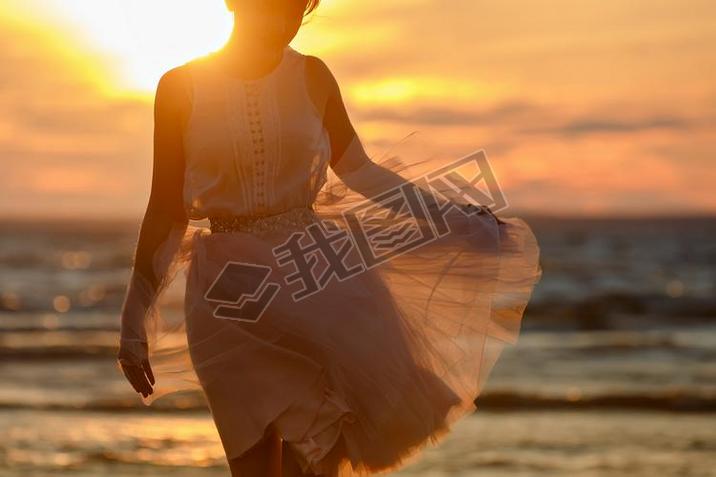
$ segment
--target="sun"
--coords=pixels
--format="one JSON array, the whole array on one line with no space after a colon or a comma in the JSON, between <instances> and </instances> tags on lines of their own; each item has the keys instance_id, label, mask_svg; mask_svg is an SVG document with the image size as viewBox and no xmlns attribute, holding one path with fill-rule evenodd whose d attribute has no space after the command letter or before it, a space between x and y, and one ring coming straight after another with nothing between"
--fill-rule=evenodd
<instances>
[{"instance_id":1,"label":"sun","mask_svg":"<svg viewBox=\"0 0 716 477\"><path fill-rule=\"evenodd\" d=\"M154 90L162 73L173 67L221 47L230 34L232 25L231 16L226 10L222 0L44 0L26 0L51 9L49 13L78 33L88 49L100 51L120 74L116 87L139 92L150 92Z\"/></svg>"}]
</instances>

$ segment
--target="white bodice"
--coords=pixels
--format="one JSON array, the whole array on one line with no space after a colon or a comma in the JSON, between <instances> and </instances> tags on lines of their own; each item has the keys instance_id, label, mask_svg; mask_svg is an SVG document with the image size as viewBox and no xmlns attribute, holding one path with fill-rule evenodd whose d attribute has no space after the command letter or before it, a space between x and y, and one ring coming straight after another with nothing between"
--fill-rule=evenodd
<instances>
[{"instance_id":1,"label":"white bodice","mask_svg":"<svg viewBox=\"0 0 716 477\"><path fill-rule=\"evenodd\" d=\"M308 94L305 72L305 55L288 46L283 51L283 57L278 66L268 74L256 80L243 80L221 73L202 57L187 63L192 80L193 105L184 136L185 166L184 201L189 218L197 220L213 216L261 216L277 214L296 207L311 207L325 181L331 153L329 137L320 114Z\"/></svg>"}]
</instances>

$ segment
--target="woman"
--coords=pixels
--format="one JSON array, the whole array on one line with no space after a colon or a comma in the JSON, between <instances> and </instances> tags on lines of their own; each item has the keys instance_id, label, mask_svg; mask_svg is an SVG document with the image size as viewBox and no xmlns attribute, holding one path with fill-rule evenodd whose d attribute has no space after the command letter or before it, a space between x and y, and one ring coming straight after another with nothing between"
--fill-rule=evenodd
<instances>
[{"instance_id":1,"label":"woman","mask_svg":"<svg viewBox=\"0 0 716 477\"><path fill-rule=\"evenodd\" d=\"M400 468L427 444L441 439L456 420L474 410L474 402L503 345L515 342L522 313L539 274L538 247L528 227L518 219L497 219L488 209L474 206L464 199L476 191L467 181L450 182L450 173L431 179L444 164L436 159L378 162L368 157L347 115L335 77L320 59L302 54L289 46L305 16L318 6L318 0L226 0L236 25L225 48L168 71L160 80L155 101L154 169L151 195L137 245L135 264L122 313L119 363L127 379L148 404L160 396L187 388L203 390L234 476L366 475ZM158 311L159 297L182 268L187 274L184 317L175 325ZM189 221L209 218L211 229L189 226Z\"/></svg>"}]
</instances>

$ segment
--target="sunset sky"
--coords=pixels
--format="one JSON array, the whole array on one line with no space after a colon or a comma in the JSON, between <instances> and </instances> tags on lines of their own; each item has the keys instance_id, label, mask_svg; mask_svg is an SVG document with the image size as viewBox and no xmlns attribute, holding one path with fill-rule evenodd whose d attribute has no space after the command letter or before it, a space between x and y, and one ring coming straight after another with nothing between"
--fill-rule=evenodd
<instances>
[{"instance_id":1,"label":"sunset sky","mask_svg":"<svg viewBox=\"0 0 716 477\"><path fill-rule=\"evenodd\" d=\"M377 154L416 129L431 147L457 157L484 147L514 211L582 215L716 213L716 3L705 0L512 0L494 1L472 0L325 0L291 45L297 50L323 58L338 79L353 123L371 153ZM147 200L151 171L152 99L157 80L165 70L220 47L230 32L231 20L221 0L3 0L0 4L0 157L2 161L0 215L67 215L140 217Z\"/></svg>"}]
</instances>

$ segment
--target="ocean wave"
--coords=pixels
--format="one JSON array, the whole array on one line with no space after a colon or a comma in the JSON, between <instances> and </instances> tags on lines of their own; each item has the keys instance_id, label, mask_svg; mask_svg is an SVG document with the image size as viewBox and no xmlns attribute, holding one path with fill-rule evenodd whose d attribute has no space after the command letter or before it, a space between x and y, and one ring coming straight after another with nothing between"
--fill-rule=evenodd
<instances>
[{"instance_id":1,"label":"ocean wave","mask_svg":"<svg viewBox=\"0 0 716 477\"><path fill-rule=\"evenodd\" d=\"M609 393L586 395L576 395L568 393L564 395L556 395L511 391L486 392L475 401L478 410L499 412L514 411L542 411L549 410L572 411L586 411L611 409L618 410L716 413L716 393L703 392L693 389L680 389L645 393ZM24 402L16 401L0 402L0 409L18 409L64 411L107 412L150 412L167 413L200 412L208 411L204 396L198 392L187 392L161 398L148 408L138 398L130 397L90 400L85 402Z\"/></svg>"},{"instance_id":2,"label":"ocean wave","mask_svg":"<svg viewBox=\"0 0 716 477\"><path fill-rule=\"evenodd\" d=\"M524 329L517 346L524 353L538 353L540 357L565 355L565 359L580 359L609 356L637 356L641 353L661 352L665 355L682 357L704 362L716 362L716 350L713 346L713 340L716 335L716 328L709 326L675 330L671 329L637 331L569 332L566 337L564 332L547 332ZM0 359L31 360L79 359L113 357L117 350L119 331L117 317L99 316L104 318L89 317L85 320L76 319L69 323L62 323L49 319L32 323L25 319L5 322L0 328Z\"/></svg>"},{"instance_id":3,"label":"ocean wave","mask_svg":"<svg viewBox=\"0 0 716 477\"><path fill-rule=\"evenodd\" d=\"M586 394L546 395L534 393L495 392L483 394L476 402L478 408L496 411L555 410L575 410L624 409L647 411L698 412L716 412L716 393L699 392L691 389L682 390L656 391L649 393L611 393L584 395Z\"/></svg>"}]
</instances>

